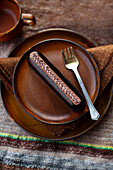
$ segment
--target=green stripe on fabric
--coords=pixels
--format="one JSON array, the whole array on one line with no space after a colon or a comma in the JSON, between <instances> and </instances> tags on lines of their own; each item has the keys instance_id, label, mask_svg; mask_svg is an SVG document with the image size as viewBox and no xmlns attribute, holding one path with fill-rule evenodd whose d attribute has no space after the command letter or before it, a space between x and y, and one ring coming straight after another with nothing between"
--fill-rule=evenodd
<instances>
[{"instance_id":1,"label":"green stripe on fabric","mask_svg":"<svg viewBox=\"0 0 113 170\"><path fill-rule=\"evenodd\" d=\"M109 150L113 151L113 147L111 146L107 146L97 145L91 144L81 143L73 141L56 141L46 140L34 137L25 136L21 136L15 135L4 133L0 133L0 137L4 137L9 138L21 140L32 141L39 141L49 143L55 143L62 144L73 145L85 147L98 149Z\"/></svg>"}]
</instances>

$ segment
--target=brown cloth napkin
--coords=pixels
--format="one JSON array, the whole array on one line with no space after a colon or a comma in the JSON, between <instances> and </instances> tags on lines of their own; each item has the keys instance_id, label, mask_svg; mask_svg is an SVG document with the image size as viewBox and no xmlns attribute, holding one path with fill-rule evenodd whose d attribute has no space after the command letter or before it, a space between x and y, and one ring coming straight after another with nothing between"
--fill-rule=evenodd
<instances>
[{"instance_id":1,"label":"brown cloth napkin","mask_svg":"<svg viewBox=\"0 0 113 170\"><path fill-rule=\"evenodd\" d=\"M87 50L92 56L96 62L100 73L100 94L103 91L112 78L113 76L113 45L106 45L108 46L103 46L87 49Z\"/></svg>"},{"instance_id":2,"label":"brown cloth napkin","mask_svg":"<svg viewBox=\"0 0 113 170\"><path fill-rule=\"evenodd\" d=\"M92 56L96 62L100 73L100 93L102 93L102 92L110 81L112 79L113 75L113 45L108 45L106 46L96 47L88 49L87 50ZM1 58L0 61L0 78L3 82L6 88L11 91L13 92L12 86L12 82L13 72L16 64L19 60L19 58L18 57L12 58ZM67 129L72 129L77 125L74 123L63 125L51 125L43 123L48 129L50 131L55 135L59 136Z\"/></svg>"},{"instance_id":3,"label":"brown cloth napkin","mask_svg":"<svg viewBox=\"0 0 113 170\"><path fill-rule=\"evenodd\" d=\"M100 73L100 91L102 92L107 85L110 81L113 75L113 45L106 45L108 46L103 46L91 48L87 49L87 50L92 56L96 62ZM0 78L5 85L8 90L9 88L12 92L12 82L13 72L16 64L19 60L19 57L15 57L11 58L0 58Z\"/></svg>"},{"instance_id":4,"label":"brown cloth napkin","mask_svg":"<svg viewBox=\"0 0 113 170\"><path fill-rule=\"evenodd\" d=\"M7 89L12 91L13 93L12 84L12 80L14 69L16 64L19 60L19 58L18 57L15 57L11 58L0 58L0 78L4 84Z\"/></svg>"}]
</instances>

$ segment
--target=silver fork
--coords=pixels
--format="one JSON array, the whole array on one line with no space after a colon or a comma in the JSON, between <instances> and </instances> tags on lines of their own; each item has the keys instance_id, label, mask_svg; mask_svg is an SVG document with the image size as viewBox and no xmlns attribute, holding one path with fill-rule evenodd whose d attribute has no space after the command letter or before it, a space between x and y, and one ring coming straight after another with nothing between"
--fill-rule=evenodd
<instances>
[{"instance_id":1,"label":"silver fork","mask_svg":"<svg viewBox=\"0 0 113 170\"><path fill-rule=\"evenodd\" d=\"M79 63L79 62L74 52L72 47L69 48L69 46L66 50L65 48L64 51L62 49L62 53L64 60L66 68L69 69L73 70L73 71L75 74L82 90L84 95L87 102L88 107L90 112L91 118L93 120L98 120L100 116L98 112L94 106L91 100L85 87L79 73L77 67L78 69Z\"/></svg>"}]
</instances>

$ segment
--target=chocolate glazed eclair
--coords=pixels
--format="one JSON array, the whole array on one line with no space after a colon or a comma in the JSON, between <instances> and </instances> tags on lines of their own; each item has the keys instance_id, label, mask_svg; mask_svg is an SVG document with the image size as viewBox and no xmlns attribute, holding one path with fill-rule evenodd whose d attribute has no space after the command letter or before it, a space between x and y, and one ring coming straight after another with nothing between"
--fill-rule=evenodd
<instances>
[{"instance_id":1,"label":"chocolate glazed eclair","mask_svg":"<svg viewBox=\"0 0 113 170\"><path fill-rule=\"evenodd\" d=\"M38 74L56 93L72 110L78 112L84 109L85 107L85 101L83 97L82 96L72 84L66 79L56 67L52 65L49 61L42 53L34 51L35 52L30 53L28 60L28 61L30 65Z\"/></svg>"}]
</instances>

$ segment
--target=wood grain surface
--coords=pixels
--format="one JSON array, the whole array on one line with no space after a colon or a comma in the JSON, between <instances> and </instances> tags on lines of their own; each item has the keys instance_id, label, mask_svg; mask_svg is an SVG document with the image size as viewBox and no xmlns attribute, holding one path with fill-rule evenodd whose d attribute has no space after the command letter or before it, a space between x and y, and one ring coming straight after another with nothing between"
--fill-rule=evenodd
<instances>
[{"instance_id":1,"label":"wood grain surface","mask_svg":"<svg viewBox=\"0 0 113 170\"><path fill-rule=\"evenodd\" d=\"M88 0L58 0L24 0L26 1L19 0L20 4L22 8L22 12L27 13L31 13L35 15L37 23L34 27L24 27L23 32L23 33L25 37L37 32L39 30L52 27L61 27L71 29L73 30L81 33L98 43L100 45L108 44L113 43L113 1L111 0L92 0L94 1Z\"/></svg>"}]
</instances>

